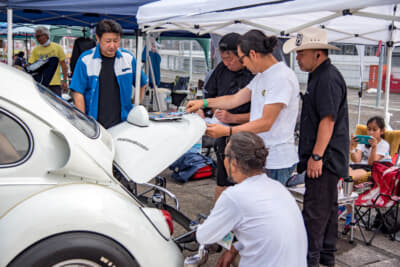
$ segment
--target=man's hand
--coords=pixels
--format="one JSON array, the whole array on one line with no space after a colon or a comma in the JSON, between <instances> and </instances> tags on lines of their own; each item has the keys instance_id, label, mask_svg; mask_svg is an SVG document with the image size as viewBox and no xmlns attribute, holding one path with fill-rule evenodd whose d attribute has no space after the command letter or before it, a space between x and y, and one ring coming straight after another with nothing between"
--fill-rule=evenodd
<instances>
[{"instance_id":1,"label":"man's hand","mask_svg":"<svg viewBox=\"0 0 400 267\"><path fill-rule=\"evenodd\" d=\"M232 249L224 252L220 257L217 263L217 267L230 267L237 254L236 250L233 250L233 252Z\"/></svg>"},{"instance_id":2,"label":"man's hand","mask_svg":"<svg viewBox=\"0 0 400 267\"><path fill-rule=\"evenodd\" d=\"M322 175L322 164L323 166L322 160L316 161L315 161L310 157L307 164L307 176L311 178L317 178Z\"/></svg>"},{"instance_id":3,"label":"man's hand","mask_svg":"<svg viewBox=\"0 0 400 267\"><path fill-rule=\"evenodd\" d=\"M216 118L221 122L226 124L233 123L232 118L232 114L229 112L225 110L217 110L215 113Z\"/></svg>"},{"instance_id":4,"label":"man's hand","mask_svg":"<svg viewBox=\"0 0 400 267\"><path fill-rule=\"evenodd\" d=\"M194 112L198 110L203 107L204 103L203 100L192 100L191 102L190 100L186 106L186 111L189 113Z\"/></svg>"},{"instance_id":5,"label":"man's hand","mask_svg":"<svg viewBox=\"0 0 400 267\"><path fill-rule=\"evenodd\" d=\"M229 136L229 127L224 126L220 124L207 124L206 135L213 138L216 138L224 136Z\"/></svg>"}]
</instances>

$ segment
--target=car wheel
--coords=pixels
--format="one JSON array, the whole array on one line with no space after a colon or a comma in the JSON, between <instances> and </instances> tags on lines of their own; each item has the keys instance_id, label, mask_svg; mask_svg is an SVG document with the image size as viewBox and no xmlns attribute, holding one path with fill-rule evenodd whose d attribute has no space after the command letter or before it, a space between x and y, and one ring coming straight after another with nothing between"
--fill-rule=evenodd
<instances>
[{"instance_id":1,"label":"car wheel","mask_svg":"<svg viewBox=\"0 0 400 267\"><path fill-rule=\"evenodd\" d=\"M39 242L28 248L15 258L8 266L13 267L31 266L34 267L50 266L55 267L98 267L109 266L114 267L127 266L131 267L140 266L131 254L119 244L112 240L103 236L91 233L83 232L70 233L62 234L50 237Z\"/></svg>"}]
</instances>

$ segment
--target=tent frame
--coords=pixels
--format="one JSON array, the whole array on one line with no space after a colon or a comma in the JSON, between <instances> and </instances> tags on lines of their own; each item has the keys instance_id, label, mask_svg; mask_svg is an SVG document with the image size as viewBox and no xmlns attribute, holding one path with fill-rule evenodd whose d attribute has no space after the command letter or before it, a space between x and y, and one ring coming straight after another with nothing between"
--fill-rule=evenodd
<instances>
[{"instance_id":1,"label":"tent frame","mask_svg":"<svg viewBox=\"0 0 400 267\"><path fill-rule=\"evenodd\" d=\"M393 15L381 14L370 12L361 11L361 8L350 9L346 8L337 11L332 14L316 19L289 29L283 30L258 23L247 19L235 20L197 24L183 23L185 16L176 16L172 18L168 18L152 23L140 23L140 17L139 20L139 26L145 33L154 32L160 32L180 29L184 29L198 35L202 35L208 33L216 33L217 30L233 24L241 24L258 28L259 29L271 32L281 37L288 37L305 28L312 26L318 26L327 30L343 34L347 36L336 40L330 40L333 42L344 42L348 39L354 37L378 43L380 40L369 37L366 35L377 32L380 30L368 31L354 34L354 33L338 30L322 24L343 16L354 16L384 20L391 20L389 31L390 36L388 41L386 42L387 52L387 63L386 78L386 85L384 109L385 119L386 123L390 129L389 97L390 93L390 81L392 54L393 47L395 44L393 41L393 32L396 28L394 23L400 21L400 16L396 16L397 4L393 4ZM192 19L199 15L205 15L200 13L187 16ZM178 22L173 22L176 18ZM170 25L174 25L171 29Z\"/></svg>"}]
</instances>

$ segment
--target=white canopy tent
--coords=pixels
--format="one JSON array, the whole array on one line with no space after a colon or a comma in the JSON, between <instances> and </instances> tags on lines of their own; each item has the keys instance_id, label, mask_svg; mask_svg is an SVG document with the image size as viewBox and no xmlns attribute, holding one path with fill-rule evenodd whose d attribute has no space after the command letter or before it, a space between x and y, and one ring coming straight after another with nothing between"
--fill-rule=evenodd
<instances>
[{"instance_id":1,"label":"white canopy tent","mask_svg":"<svg viewBox=\"0 0 400 267\"><path fill-rule=\"evenodd\" d=\"M380 40L388 46L387 65L387 73L386 77L390 77L392 52L393 46L400 44L400 10L396 9L400 0L332 0L328 1L312 0L281 1L265 0L255 0L251 1L241 0L219 0L217 6L214 0L187 0L183 2L179 0L162 0L141 6L137 14L137 19L140 29L144 32L155 32L175 30L186 30L199 35L210 33L224 34L230 32L236 32L243 33L251 29L257 28L262 30L268 35L275 35L283 37L294 35L300 30L310 26L319 26L328 30L328 37L330 42L337 42L359 44L373 44L377 45ZM389 126L390 116L388 111L390 90L386 90L385 99L385 119ZM390 79L386 79L386 88L390 87Z\"/></svg>"}]
</instances>

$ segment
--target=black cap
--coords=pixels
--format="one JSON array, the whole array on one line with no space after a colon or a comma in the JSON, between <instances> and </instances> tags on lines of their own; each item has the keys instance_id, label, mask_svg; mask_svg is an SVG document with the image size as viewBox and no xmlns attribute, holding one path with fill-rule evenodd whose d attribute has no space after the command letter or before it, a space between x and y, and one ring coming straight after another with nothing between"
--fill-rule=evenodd
<instances>
[{"instance_id":1,"label":"black cap","mask_svg":"<svg viewBox=\"0 0 400 267\"><path fill-rule=\"evenodd\" d=\"M222 51L232 51L235 53L237 53L237 46L239 42L240 36L238 33L228 33L222 37L219 43L219 50Z\"/></svg>"}]
</instances>

